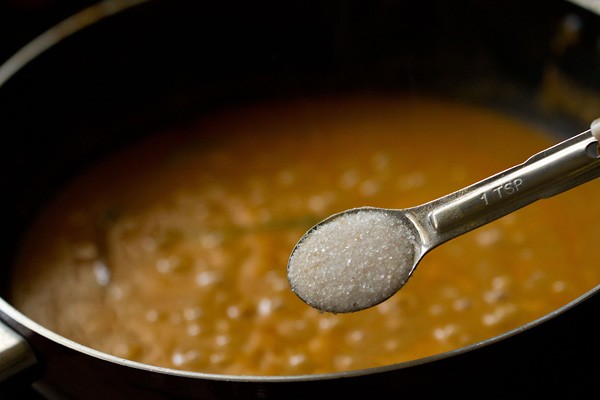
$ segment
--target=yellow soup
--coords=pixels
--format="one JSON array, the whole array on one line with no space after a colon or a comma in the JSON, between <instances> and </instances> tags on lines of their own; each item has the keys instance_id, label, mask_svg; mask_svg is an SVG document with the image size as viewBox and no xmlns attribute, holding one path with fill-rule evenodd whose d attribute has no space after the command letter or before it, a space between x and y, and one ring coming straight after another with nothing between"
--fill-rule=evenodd
<instances>
[{"instance_id":1,"label":"yellow soup","mask_svg":"<svg viewBox=\"0 0 600 400\"><path fill-rule=\"evenodd\" d=\"M600 221L600 182L591 182L548 200L540 201L439 247L427 255L403 290L376 307L351 314L319 313L291 293L286 277L287 260L295 243L311 225L333 213L358 206L404 208L427 202L519 163L557 141L525 124L487 110L438 100L396 97L356 97L301 100L221 111L189 125L158 134L114 156L77 178L47 204L24 242L14 270L11 299L29 317L68 338L101 351L140 362L172 368L222 374L280 375L322 373L372 367L415 359L471 344L517 327L562 306L600 283L600 268L595 257L600 231Z\"/></svg>"}]
</instances>

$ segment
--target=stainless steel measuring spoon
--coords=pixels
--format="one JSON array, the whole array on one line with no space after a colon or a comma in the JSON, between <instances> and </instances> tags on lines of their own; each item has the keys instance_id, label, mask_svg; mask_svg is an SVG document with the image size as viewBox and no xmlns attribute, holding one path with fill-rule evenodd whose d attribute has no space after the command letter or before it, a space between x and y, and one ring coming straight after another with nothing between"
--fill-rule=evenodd
<instances>
[{"instance_id":1,"label":"stainless steel measuring spoon","mask_svg":"<svg viewBox=\"0 0 600 400\"><path fill-rule=\"evenodd\" d=\"M314 226L304 235L293 249L287 267L288 279L292 289L303 301L320 310L337 313L358 311L381 303L402 288L426 253L445 242L508 214L537 200L554 196L600 176L600 157L599 153L600 123L600 119L593 122L590 129L530 157L527 161L460 190L424 204L404 209L386 209L370 207L355 208L333 215Z\"/></svg>"}]
</instances>

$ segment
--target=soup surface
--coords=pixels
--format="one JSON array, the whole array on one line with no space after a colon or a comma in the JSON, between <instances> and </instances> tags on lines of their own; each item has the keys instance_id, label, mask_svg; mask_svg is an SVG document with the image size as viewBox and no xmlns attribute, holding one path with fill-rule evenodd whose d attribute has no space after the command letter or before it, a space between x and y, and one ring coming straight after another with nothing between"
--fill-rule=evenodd
<instances>
[{"instance_id":1,"label":"soup surface","mask_svg":"<svg viewBox=\"0 0 600 400\"><path fill-rule=\"evenodd\" d=\"M164 367L221 374L284 375L320 373L366 368L410 360L465 346L508 331L558 308L600 283L600 269L596 257L600 225L600 207L590 207L600 196L600 182L591 182L553 198L541 201L445 244L429 253L404 288L381 305L352 314L321 313L305 304L291 292L286 277L287 260L295 243L311 225L336 212L359 206L403 208L427 202L517 164L557 141L519 122L487 110L433 99L382 97L308 99L222 111L159 134L115 155L74 180L47 204L25 240L14 269L11 300L27 316L74 341L120 357Z\"/></svg>"}]
</instances>

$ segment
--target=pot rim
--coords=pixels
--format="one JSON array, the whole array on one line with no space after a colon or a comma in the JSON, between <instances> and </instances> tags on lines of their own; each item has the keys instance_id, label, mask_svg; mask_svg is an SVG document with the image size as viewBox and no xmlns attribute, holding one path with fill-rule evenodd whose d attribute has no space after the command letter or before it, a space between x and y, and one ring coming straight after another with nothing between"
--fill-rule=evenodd
<instances>
[{"instance_id":1,"label":"pot rim","mask_svg":"<svg viewBox=\"0 0 600 400\"><path fill-rule=\"evenodd\" d=\"M152 0L104 0L87 7L64 19L56 24L27 43L0 65L0 88L14 75L26 65L37 57L57 44L66 38L103 19L140 4L149 2Z\"/></svg>"}]
</instances>

